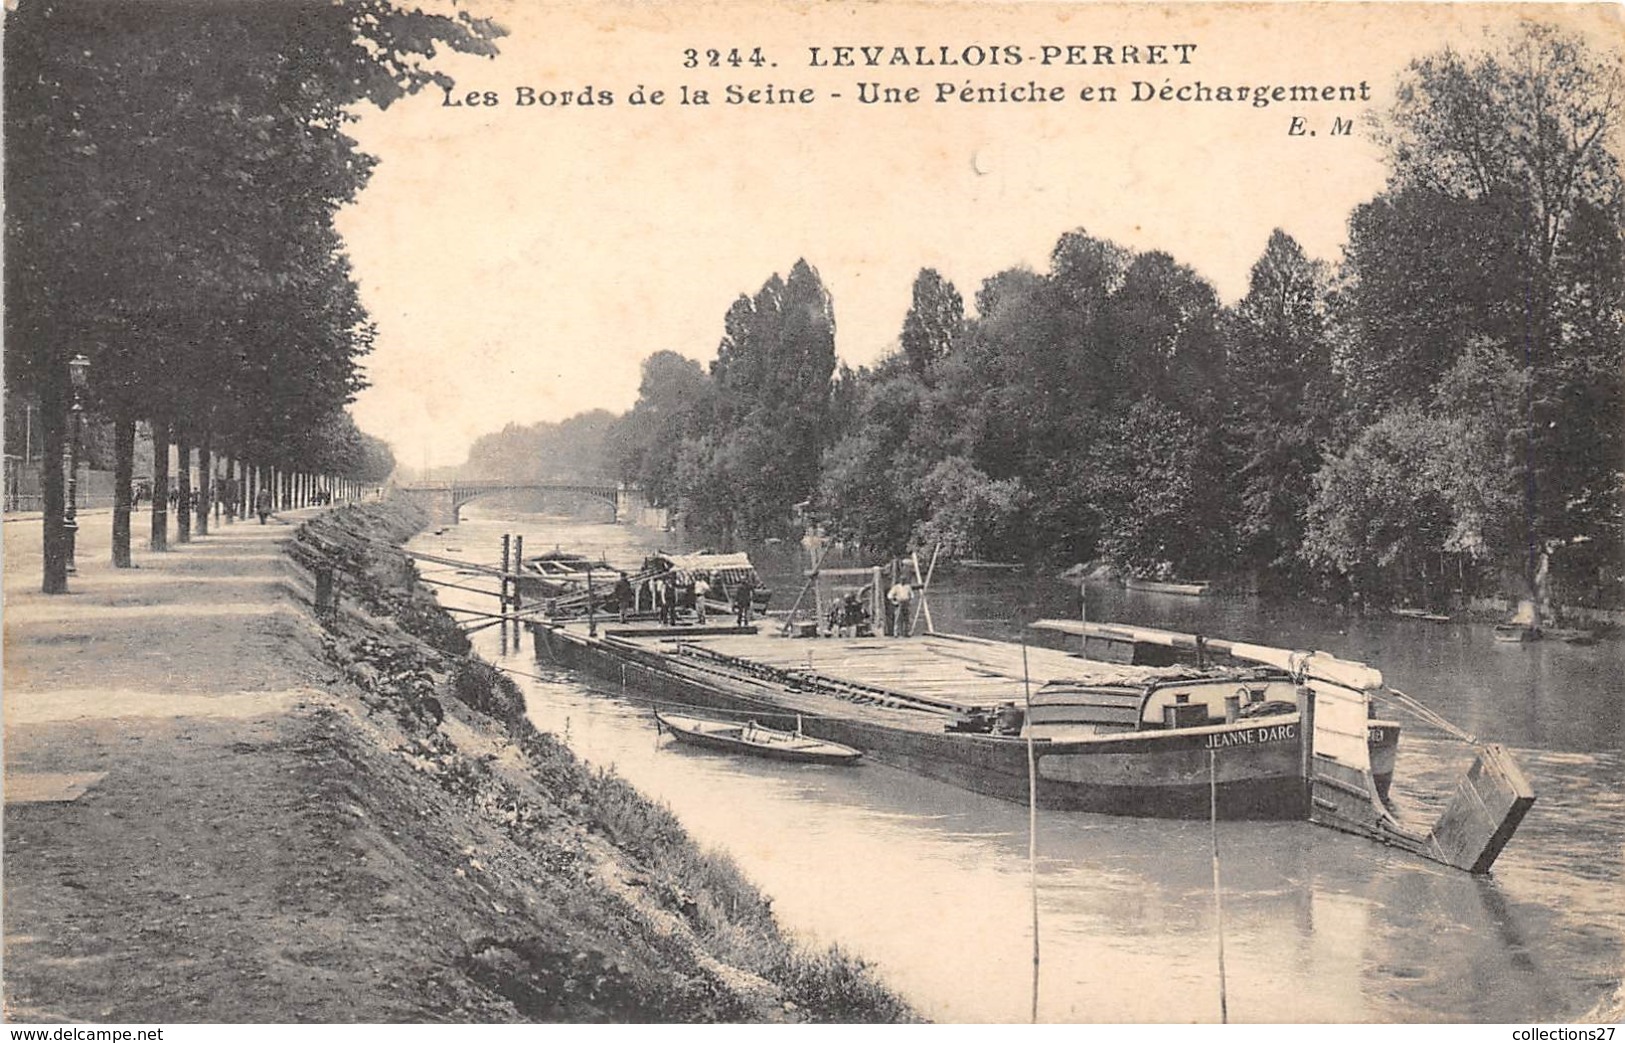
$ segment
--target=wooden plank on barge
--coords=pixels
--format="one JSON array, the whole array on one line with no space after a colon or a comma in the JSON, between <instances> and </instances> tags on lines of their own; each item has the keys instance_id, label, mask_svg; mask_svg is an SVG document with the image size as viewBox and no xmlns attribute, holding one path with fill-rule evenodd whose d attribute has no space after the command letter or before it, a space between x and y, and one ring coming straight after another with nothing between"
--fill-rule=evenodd
<instances>
[{"instance_id":1,"label":"wooden plank on barge","mask_svg":"<svg viewBox=\"0 0 1625 1043\"><path fill-rule=\"evenodd\" d=\"M937 712L963 712L976 704L942 698L906 688L874 684L861 678L849 677L827 667L808 670L805 658L786 656L766 656L754 648L740 649L736 643L705 641L684 644L683 649L689 654L707 657L759 675L765 672L785 684L793 686L814 686L924 707Z\"/></svg>"},{"instance_id":2,"label":"wooden plank on barge","mask_svg":"<svg viewBox=\"0 0 1625 1043\"><path fill-rule=\"evenodd\" d=\"M704 647L811 681L813 674L856 689L884 689L886 696L913 698L960 712L1022 699L1024 674L1019 652L1010 652L1010 646L984 639L942 635L910 639L839 639L797 643L779 639L705 640ZM1091 683L1143 684L1160 676L1185 673L1183 669L1167 670L1092 663L1054 650L1030 648L1027 665L1031 683L1036 688L1051 680L1063 679Z\"/></svg>"},{"instance_id":3,"label":"wooden plank on barge","mask_svg":"<svg viewBox=\"0 0 1625 1043\"><path fill-rule=\"evenodd\" d=\"M751 673L740 671L755 664L731 664L724 660L676 655L677 648L656 649L623 639L609 639L598 642L634 659L633 671L685 681L754 704L754 709L732 711L737 715L772 715L787 721L796 716L837 720L861 720L897 729L935 734L942 730L943 715L938 711L898 704L887 706L870 702L858 704L836 692L815 688L795 687ZM627 679L635 683L641 679L634 674Z\"/></svg>"},{"instance_id":4,"label":"wooden plank on barge","mask_svg":"<svg viewBox=\"0 0 1625 1043\"><path fill-rule=\"evenodd\" d=\"M917 694L851 680L840 676L803 668L785 669L771 666L781 683L799 688L814 687L851 697L875 699L903 705L913 705L939 712L958 708ZM738 665L748 664L758 669L762 668L762 663L730 657Z\"/></svg>"}]
</instances>

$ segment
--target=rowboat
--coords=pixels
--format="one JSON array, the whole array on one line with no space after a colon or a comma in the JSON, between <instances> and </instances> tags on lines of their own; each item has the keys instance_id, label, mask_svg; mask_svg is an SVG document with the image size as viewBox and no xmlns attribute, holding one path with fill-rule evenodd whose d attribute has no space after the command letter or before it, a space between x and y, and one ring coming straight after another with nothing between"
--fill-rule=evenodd
<instances>
[{"instance_id":1,"label":"rowboat","mask_svg":"<svg viewBox=\"0 0 1625 1043\"><path fill-rule=\"evenodd\" d=\"M1210 584L1205 581L1161 581L1137 578L1130 578L1124 582L1126 589L1140 592L1190 596L1207 596L1210 592Z\"/></svg>"},{"instance_id":2,"label":"rowboat","mask_svg":"<svg viewBox=\"0 0 1625 1043\"><path fill-rule=\"evenodd\" d=\"M1524 643L1539 640L1542 635L1541 631L1529 625L1517 623L1497 624L1494 628L1494 637L1496 641L1504 643Z\"/></svg>"},{"instance_id":3,"label":"rowboat","mask_svg":"<svg viewBox=\"0 0 1625 1043\"><path fill-rule=\"evenodd\" d=\"M862 755L861 751L848 746L807 736L799 732L784 731L763 726L754 721L744 722L718 720L660 712L655 712L656 721L680 741L707 748L750 754L785 761L847 765L854 764Z\"/></svg>"}]
</instances>

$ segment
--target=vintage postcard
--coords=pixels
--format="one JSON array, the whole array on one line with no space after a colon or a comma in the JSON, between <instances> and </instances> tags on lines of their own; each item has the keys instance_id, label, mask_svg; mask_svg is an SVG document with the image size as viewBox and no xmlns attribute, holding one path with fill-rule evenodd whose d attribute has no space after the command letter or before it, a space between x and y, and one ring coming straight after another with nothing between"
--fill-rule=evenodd
<instances>
[{"instance_id":1,"label":"vintage postcard","mask_svg":"<svg viewBox=\"0 0 1625 1043\"><path fill-rule=\"evenodd\" d=\"M1615 4L906 2L7 0L5 40L4 1014L11 1023L109 1023L151 1040L198 1023L1368 1023L1519 1026L1513 1038L1609 1039L1625 1008L1625 703L1625 27Z\"/></svg>"}]
</instances>

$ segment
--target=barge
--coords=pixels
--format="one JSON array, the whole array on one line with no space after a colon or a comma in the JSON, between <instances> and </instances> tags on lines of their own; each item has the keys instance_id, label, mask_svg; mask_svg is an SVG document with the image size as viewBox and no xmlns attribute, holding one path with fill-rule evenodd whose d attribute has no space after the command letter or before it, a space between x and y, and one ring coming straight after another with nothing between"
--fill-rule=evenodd
<instances>
[{"instance_id":1,"label":"barge","mask_svg":"<svg viewBox=\"0 0 1625 1043\"><path fill-rule=\"evenodd\" d=\"M1534 798L1527 782L1504 750L1488 747L1433 830L1419 832L1400 823L1386 800L1401 731L1398 721L1373 716L1373 696L1384 689L1380 672L1324 653L1297 652L1160 631L1056 620L1033 625L1082 636L1086 656L937 632L916 638L795 639L760 632L756 627L601 624L594 620L547 620L530 624L538 658L604 676L677 712L698 708L784 728L798 721L805 735L861 750L866 758L996 797L1027 802L1031 746L1040 807L1112 814L1180 818L1305 819L1379 840L1473 872L1486 872Z\"/></svg>"},{"instance_id":2,"label":"barge","mask_svg":"<svg viewBox=\"0 0 1625 1043\"><path fill-rule=\"evenodd\" d=\"M704 550L685 554L661 552L646 559L642 576L670 576L680 590L691 590L697 580L704 579L712 592L706 600L708 609L713 612L736 612L735 596L742 586L749 590L753 616L765 613L772 594L771 589L761 578L747 555L739 552L725 553ZM693 604L682 606L692 610Z\"/></svg>"},{"instance_id":3,"label":"barge","mask_svg":"<svg viewBox=\"0 0 1625 1043\"><path fill-rule=\"evenodd\" d=\"M551 598L585 592L595 574L600 585L612 585L616 571L602 558L595 559L584 554L556 549L527 559L521 563L516 581L521 595L529 600Z\"/></svg>"}]
</instances>

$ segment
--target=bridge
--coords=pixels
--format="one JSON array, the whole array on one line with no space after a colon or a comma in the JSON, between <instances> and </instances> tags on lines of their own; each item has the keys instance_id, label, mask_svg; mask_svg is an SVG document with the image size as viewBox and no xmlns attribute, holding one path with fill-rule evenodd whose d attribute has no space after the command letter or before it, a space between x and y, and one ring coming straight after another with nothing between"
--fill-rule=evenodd
<instances>
[{"instance_id":1,"label":"bridge","mask_svg":"<svg viewBox=\"0 0 1625 1043\"><path fill-rule=\"evenodd\" d=\"M615 522L637 522L650 507L642 488L621 482L601 480L518 481L457 479L445 482L419 482L397 485L397 492L412 497L429 510L439 524L454 524L460 521L460 511L464 505L482 496L507 492L536 492L572 494L596 499L606 503L613 509Z\"/></svg>"}]
</instances>

